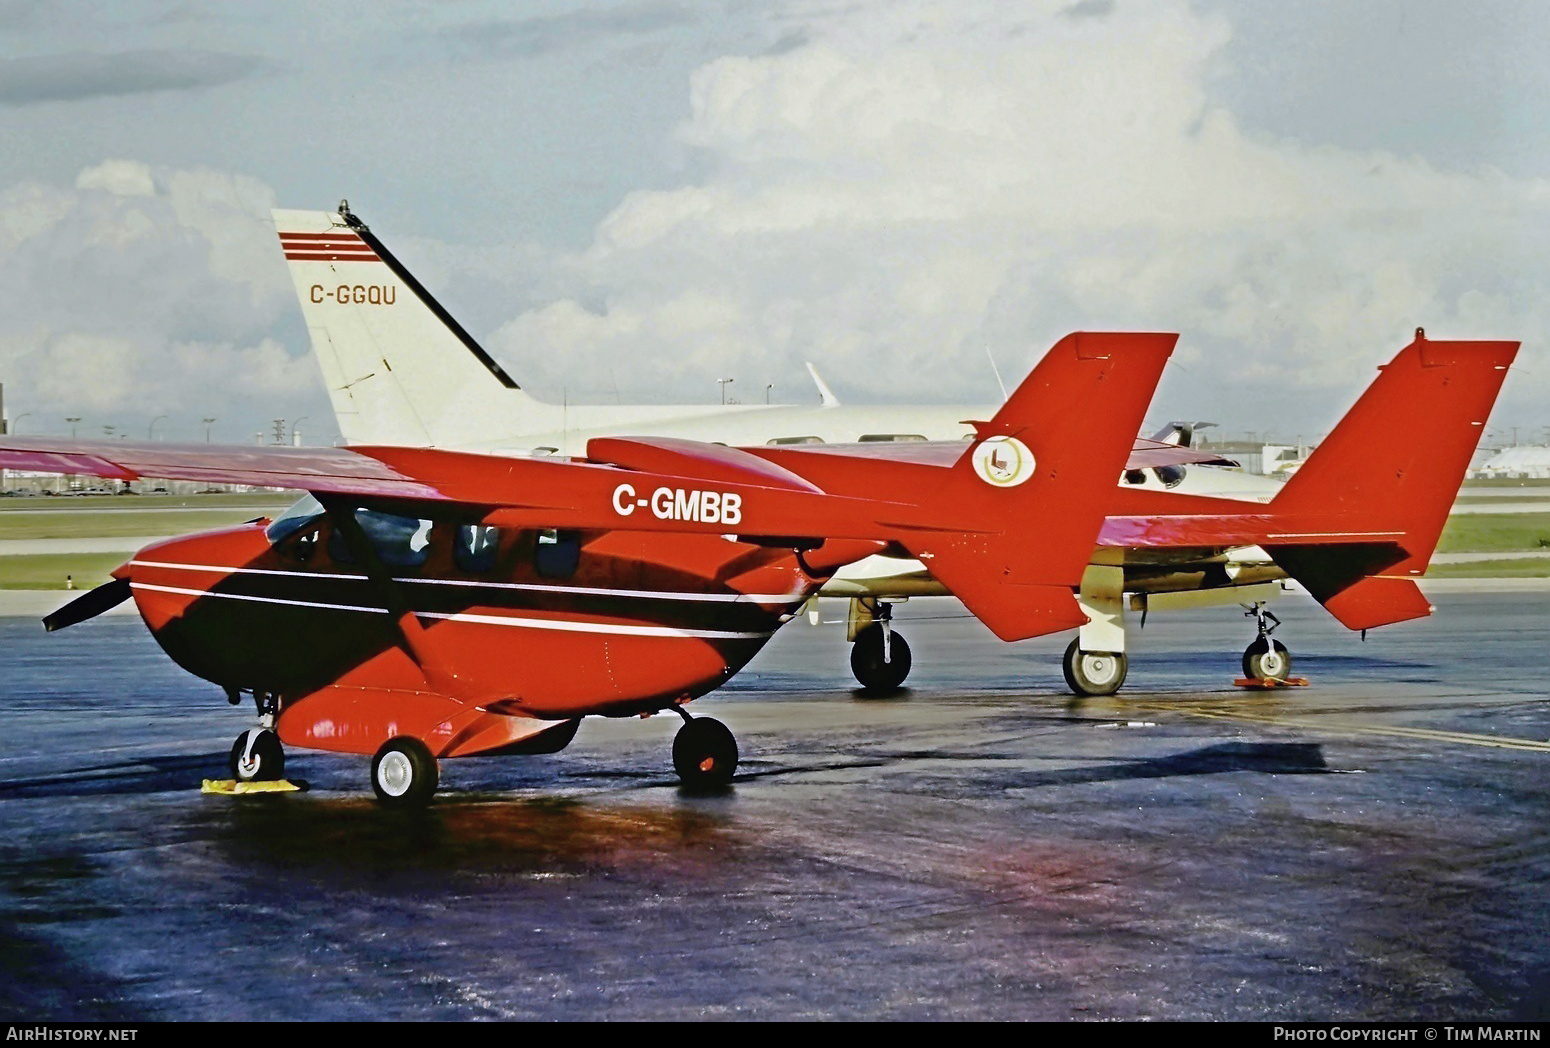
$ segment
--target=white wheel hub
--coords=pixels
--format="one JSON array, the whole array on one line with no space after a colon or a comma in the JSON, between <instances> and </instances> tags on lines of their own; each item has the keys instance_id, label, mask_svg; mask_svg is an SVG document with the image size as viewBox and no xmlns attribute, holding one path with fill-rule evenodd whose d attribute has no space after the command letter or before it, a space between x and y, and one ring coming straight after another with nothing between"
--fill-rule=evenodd
<instances>
[{"instance_id":1,"label":"white wheel hub","mask_svg":"<svg viewBox=\"0 0 1550 1048\"><path fill-rule=\"evenodd\" d=\"M1079 666L1081 674L1086 680L1099 685L1105 684L1114 678L1118 670L1118 660L1109 653L1082 652L1079 658Z\"/></svg>"},{"instance_id":2,"label":"white wheel hub","mask_svg":"<svg viewBox=\"0 0 1550 1048\"><path fill-rule=\"evenodd\" d=\"M378 766L378 781L384 793L394 797L402 797L409 791L414 779L413 766L408 756L401 752L395 750L384 755Z\"/></svg>"}]
</instances>

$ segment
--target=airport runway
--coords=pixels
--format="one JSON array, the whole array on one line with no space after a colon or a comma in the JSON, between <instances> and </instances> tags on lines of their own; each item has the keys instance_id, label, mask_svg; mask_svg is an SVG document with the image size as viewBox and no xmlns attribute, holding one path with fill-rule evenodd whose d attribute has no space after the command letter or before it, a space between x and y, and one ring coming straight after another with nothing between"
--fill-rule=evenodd
<instances>
[{"instance_id":1,"label":"airport runway","mask_svg":"<svg viewBox=\"0 0 1550 1048\"><path fill-rule=\"evenodd\" d=\"M1155 616L1137 636L1127 691L1118 699L1079 701L1062 692L1057 658L1066 638L1004 646L947 601L912 601L899 617L918 661L909 692L881 701L851 692L839 632L793 623L732 686L691 706L736 730L745 760L736 784L722 796L685 796L669 770L675 718L585 723L573 747L557 756L447 762L443 792L424 814L384 812L369 799L365 759L291 751L291 773L313 785L309 793L241 799L198 794L249 717L166 661L134 618L115 615L49 636L31 618L0 618L0 1015L18 1020L779 1019L1543 1019L1550 1015L1550 723L1542 661L1550 645L1550 592L1539 586L1436 587L1437 617L1372 633L1364 644L1300 596L1275 607L1309 688L1254 695L1229 686L1251 626L1231 608Z\"/></svg>"}]
</instances>

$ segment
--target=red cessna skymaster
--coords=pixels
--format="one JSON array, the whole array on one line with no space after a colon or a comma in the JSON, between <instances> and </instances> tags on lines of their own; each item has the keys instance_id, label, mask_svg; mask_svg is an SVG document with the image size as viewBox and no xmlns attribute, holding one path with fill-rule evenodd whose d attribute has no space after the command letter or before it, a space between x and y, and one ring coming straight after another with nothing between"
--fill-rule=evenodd
<instances>
[{"instance_id":1,"label":"red cessna skymaster","mask_svg":"<svg viewBox=\"0 0 1550 1048\"><path fill-rule=\"evenodd\" d=\"M1136 458L1132 439L1176 336L1155 334L1077 334L1060 341L970 444L732 448L671 439L594 438L585 460L523 459L409 448L226 448L12 439L0 441L0 465L132 480L144 476L301 488L313 493L282 517L149 546L99 587L44 620L51 630L82 621L132 596L157 640L185 669L256 701L260 722L232 746L232 771L239 780L281 777L284 744L374 755L372 786L385 803L423 803L437 788L437 757L557 751L569 742L581 717L675 710L686 720L674 743L674 766L688 785L725 784L736 769L737 745L724 725L681 708L730 678L839 567L876 552L915 557L1001 638L1016 641L1086 624L1074 592L1090 564L1174 573L1211 570L1225 548L1259 544L1348 627L1363 629L1431 612L1416 586L1517 344L1418 340L1400 354L1292 482L1269 504L1115 489L1114 478Z\"/></svg>"},{"instance_id":2,"label":"red cessna skymaster","mask_svg":"<svg viewBox=\"0 0 1550 1048\"><path fill-rule=\"evenodd\" d=\"M1057 343L996 415L940 466L891 461L866 446L823 457L821 485L802 475L800 455L779 466L742 450L681 440L594 439L585 460L516 458L411 448L318 449L0 439L0 465L128 480L157 477L302 489L312 493L281 517L159 543L142 550L107 582L44 620L51 630L71 626L132 596L159 644L184 668L223 687L231 701L252 694L260 723L233 744L232 768L237 779L280 778L286 745L374 755L371 783L384 802L423 803L438 785L437 757L555 751L568 744L581 717L677 710L686 720L674 742L674 765L687 784L724 784L736 769L736 742L721 723L685 714L682 704L721 685L746 663L839 566L894 547L929 563L966 605L1005 638L1027 638L1071 628L1085 620L1072 594L1092 551L1110 497L1176 335L1082 333Z\"/></svg>"}]
</instances>

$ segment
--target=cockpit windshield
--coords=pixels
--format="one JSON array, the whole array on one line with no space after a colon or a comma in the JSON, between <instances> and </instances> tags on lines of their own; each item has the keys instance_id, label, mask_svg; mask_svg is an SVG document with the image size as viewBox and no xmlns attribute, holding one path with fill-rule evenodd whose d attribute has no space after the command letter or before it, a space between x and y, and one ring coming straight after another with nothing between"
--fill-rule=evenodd
<instances>
[{"instance_id":1,"label":"cockpit windshield","mask_svg":"<svg viewBox=\"0 0 1550 1048\"><path fill-rule=\"evenodd\" d=\"M306 527L324 515L324 507L310 494L306 494L270 524L265 530L266 538L273 544L277 544Z\"/></svg>"}]
</instances>

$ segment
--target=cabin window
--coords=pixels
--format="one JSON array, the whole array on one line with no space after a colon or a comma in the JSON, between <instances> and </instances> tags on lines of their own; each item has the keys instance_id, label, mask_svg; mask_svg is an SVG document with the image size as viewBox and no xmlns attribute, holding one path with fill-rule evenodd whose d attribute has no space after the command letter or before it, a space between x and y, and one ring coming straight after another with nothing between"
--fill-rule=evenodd
<instances>
[{"instance_id":1,"label":"cabin window","mask_svg":"<svg viewBox=\"0 0 1550 1048\"><path fill-rule=\"evenodd\" d=\"M824 443L823 439L816 435L778 437L769 439L766 444L775 446L786 445L803 445Z\"/></svg>"},{"instance_id":2,"label":"cabin window","mask_svg":"<svg viewBox=\"0 0 1550 1048\"><path fill-rule=\"evenodd\" d=\"M426 561L429 551L429 537L432 525L430 520L403 516L365 509L357 509L355 517L382 564L390 568L418 567ZM329 540L328 547L331 558L337 562L350 563L355 560L342 534L336 528Z\"/></svg>"},{"instance_id":3,"label":"cabin window","mask_svg":"<svg viewBox=\"0 0 1550 1048\"><path fill-rule=\"evenodd\" d=\"M580 535L577 531L557 529L541 529L536 534L534 567L540 576L551 578L567 578L574 574L579 565Z\"/></svg>"},{"instance_id":4,"label":"cabin window","mask_svg":"<svg viewBox=\"0 0 1550 1048\"><path fill-rule=\"evenodd\" d=\"M863 434L858 438L860 442L926 442L928 438L921 434L907 434L874 433L870 434Z\"/></svg>"},{"instance_id":5,"label":"cabin window","mask_svg":"<svg viewBox=\"0 0 1550 1048\"><path fill-rule=\"evenodd\" d=\"M266 538L275 545L321 518L325 512L324 507L309 493L284 512L265 529Z\"/></svg>"},{"instance_id":6,"label":"cabin window","mask_svg":"<svg viewBox=\"0 0 1550 1048\"><path fill-rule=\"evenodd\" d=\"M500 528L480 525L461 525L455 532L453 551L454 562L458 570L469 573L483 573L491 571L495 567L500 539Z\"/></svg>"}]
</instances>

